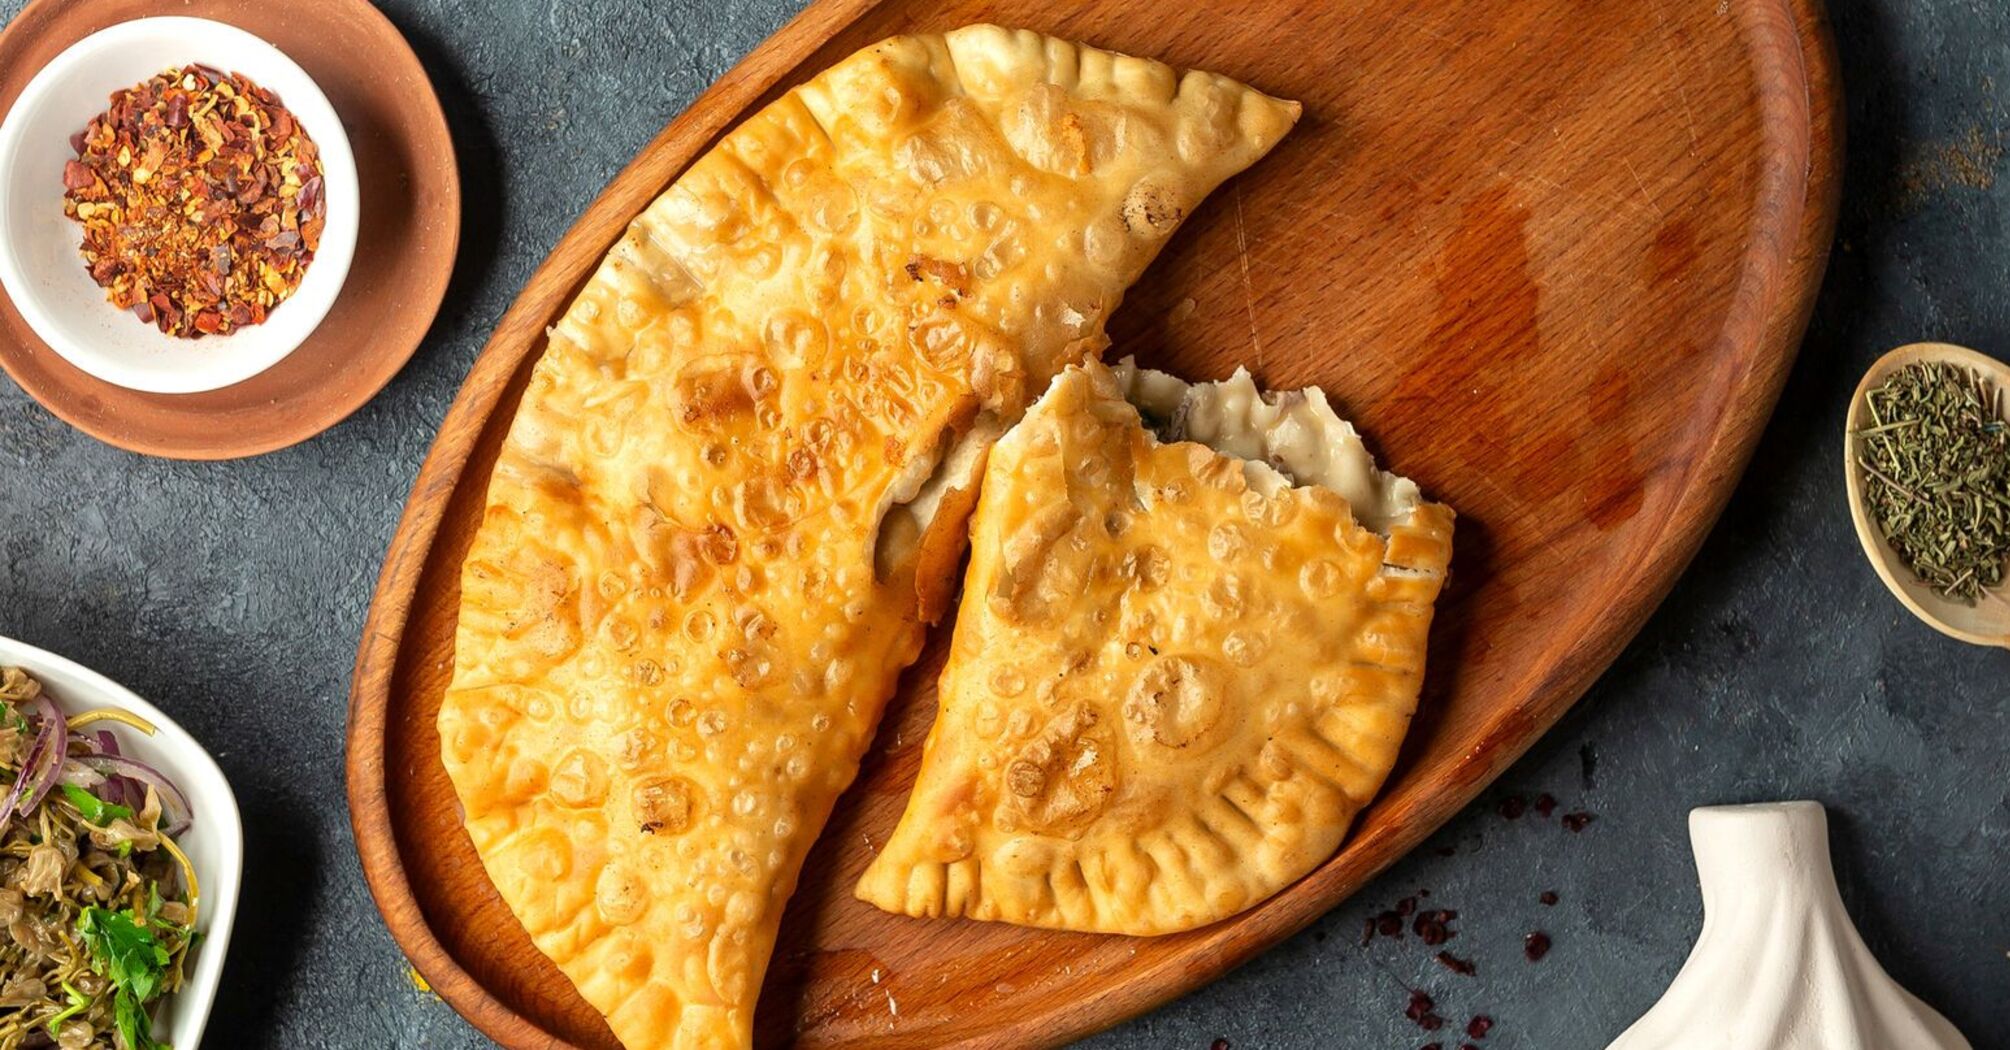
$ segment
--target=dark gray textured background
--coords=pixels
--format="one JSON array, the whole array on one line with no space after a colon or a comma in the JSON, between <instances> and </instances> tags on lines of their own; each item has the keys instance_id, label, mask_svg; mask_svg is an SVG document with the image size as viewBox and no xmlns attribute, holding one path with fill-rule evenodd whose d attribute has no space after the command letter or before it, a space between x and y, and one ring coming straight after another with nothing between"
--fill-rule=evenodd
<instances>
[{"instance_id":1,"label":"dark gray textured background","mask_svg":"<svg viewBox=\"0 0 2010 1050\"><path fill-rule=\"evenodd\" d=\"M2010 83L2010 15L1998 0L1842 0L1831 5L1850 103L1846 189L1838 246L1811 331L1779 412L1726 516L1671 599L1578 708L1486 797L1412 857L1310 930L1189 998L1088 1042L1100 1048L1189 1047L1414 1047L1427 1041L1401 1014L1409 986L1427 988L1459 1023L1476 1010L1498 1019L1486 1048L1596 1050L1645 1009L1680 965L1700 921L1683 816L1695 804L1810 796L1829 804L1845 899L1888 969L1987 1048L2010 1044L2010 652L1972 650L1930 633L1889 600L1858 554L1841 493L1839 431L1847 392L1878 351L1928 337L2010 354L2009 183L1999 185ZM75 433L0 379L0 632L80 659L152 698L211 746L237 789L248 834L246 893L209 1044L232 1047L475 1047L487 1044L440 1002L415 991L362 883L343 806L342 746L347 675L370 588L417 464L484 337L549 246L647 137L796 9L796 0L687 4L608 0L402 0L384 5L426 61L450 116L466 181L468 214L460 270L433 332L411 365L360 414L306 445L250 461L203 466L135 457ZM1413 939L1358 946L1362 918L1422 886L1462 916L1451 948L1480 966L1472 979L1443 971ZM1494 813L1498 797L1546 791L1599 817L1582 835ZM1556 945L1540 966L1522 961L1521 936L1541 927Z\"/></svg>"}]
</instances>

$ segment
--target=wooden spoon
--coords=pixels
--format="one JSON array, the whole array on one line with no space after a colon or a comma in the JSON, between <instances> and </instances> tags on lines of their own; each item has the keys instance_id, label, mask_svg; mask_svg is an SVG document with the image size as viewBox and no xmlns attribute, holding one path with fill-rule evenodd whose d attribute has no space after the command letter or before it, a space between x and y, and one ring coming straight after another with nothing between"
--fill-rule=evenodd
<instances>
[{"instance_id":1,"label":"wooden spoon","mask_svg":"<svg viewBox=\"0 0 2010 1050\"><path fill-rule=\"evenodd\" d=\"M1984 593L1974 606L1946 599L1920 581L1887 542L1866 508L1862 491L1863 469L1859 466L1860 440L1856 433L1868 425L1867 392L1884 382L1892 373L1913 363L1931 361L1955 364L1984 373L1999 389L2010 389L2010 365L1964 347L1941 343L1916 343L1897 348L1884 355L1869 369L1853 395L1845 429L1845 470L1850 511L1860 542L1873 567L1889 589L1912 613L1940 632L1968 643L2010 648L2010 587Z\"/></svg>"}]
</instances>

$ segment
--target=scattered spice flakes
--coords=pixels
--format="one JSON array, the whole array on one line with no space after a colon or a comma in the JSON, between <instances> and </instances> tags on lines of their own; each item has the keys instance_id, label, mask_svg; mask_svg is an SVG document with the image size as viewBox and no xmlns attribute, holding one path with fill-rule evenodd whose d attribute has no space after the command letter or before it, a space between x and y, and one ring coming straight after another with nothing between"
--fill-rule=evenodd
<instances>
[{"instance_id":1,"label":"scattered spice flakes","mask_svg":"<svg viewBox=\"0 0 2010 1050\"><path fill-rule=\"evenodd\" d=\"M1551 948L1551 938L1544 931L1534 931L1525 936L1524 953L1529 962L1537 962L1544 958Z\"/></svg>"},{"instance_id":2,"label":"scattered spice flakes","mask_svg":"<svg viewBox=\"0 0 2010 1050\"><path fill-rule=\"evenodd\" d=\"M1448 909L1420 910L1413 921L1412 929L1426 945L1434 947L1443 944L1457 936L1457 931L1450 929L1448 925L1458 917L1458 911Z\"/></svg>"},{"instance_id":3,"label":"scattered spice flakes","mask_svg":"<svg viewBox=\"0 0 2010 1050\"><path fill-rule=\"evenodd\" d=\"M1403 938L1404 920L1416 912L1421 899L1428 897L1428 891L1422 889L1415 895L1403 898L1392 907L1365 919L1361 944L1366 947L1377 935L1399 940Z\"/></svg>"},{"instance_id":4,"label":"scattered spice flakes","mask_svg":"<svg viewBox=\"0 0 2010 1050\"><path fill-rule=\"evenodd\" d=\"M1231 1044L1227 1038L1223 1037L1217 1037L1210 1045L1210 1050L1230 1050Z\"/></svg>"},{"instance_id":5,"label":"scattered spice flakes","mask_svg":"<svg viewBox=\"0 0 2010 1050\"><path fill-rule=\"evenodd\" d=\"M1567 830L1573 833L1580 833L1597 818L1594 814L1584 811L1576 811L1564 815L1561 819L1562 826Z\"/></svg>"},{"instance_id":6,"label":"scattered spice flakes","mask_svg":"<svg viewBox=\"0 0 2010 1050\"><path fill-rule=\"evenodd\" d=\"M1535 800L1534 807L1540 817L1547 819L1551 816L1558 804L1557 800L1549 793L1543 793Z\"/></svg>"},{"instance_id":7,"label":"scattered spice flakes","mask_svg":"<svg viewBox=\"0 0 2010 1050\"><path fill-rule=\"evenodd\" d=\"M1490 1016L1482 1014L1471 1018L1466 1028L1466 1034L1473 1039L1484 1039L1495 1024Z\"/></svg>"},{"instance_id":8,"label":"scattered spice flakes","mask_svg":"<svg viewBox=\"0 0 2010 1050\"><path fill-rule=\"evenodd\" d=\"M1517 820L1523 815L1526 809L1526 801L1521 795L1510 795L1501 799L1497 806L1497 812L1503 819L1512 820Z\"/></svg>"},{"instance_id":9,"label":"scattered spice flakes","mask_svg":"<svg viewBox=\"0 0 2010 1050\"><path fill-rule=\"evenodd\" d=\"M1540 903L1546 906L1555 906L1559 901L1559 894L1555 891L1544 891L1539 898Z\"/></svg>"},{"instance_id":10,"label":"scattered spice flakes","mask_svg":"<svg viewBox=\"0 0 2010 1050\"><path fill-rule=\"evenodd\" d=\"M1477 971L1476 964L1470 960L1461 958L1448 951L1440 951L1435 957L1438 962L1449 970L1462 976L1475 976Z\"/></svg>"},{"instance_id":11,"label":"scattered spice flakes","mask_svg":"<svg viewBox=\"0 0 2010 1050\"><path fill-rule=\"evenodd\" d=\"M192 63L112 94L109 106L69 141L77 157L64 164L64 213L83 226L81 253L88 272L114 305L176 337L195 338L257 324L296 290L320 243L326 222L323 171L317 146L273 92L239 75Z\"/></svg>"},{"instance_id":12,"label":"scattered spice flakes","mask_svg":"<svg viewBox=\"0 0 2010 1050\"><path fill-rule=\"evenodd\" d=\"M1425 1031L1435 1031L1443 1027L1444 1021L1435 1011L1435 1003L1428 994L1420 990L1412 990L1406 1007L1405 1016Z\"/></svg>"}]
</instances>

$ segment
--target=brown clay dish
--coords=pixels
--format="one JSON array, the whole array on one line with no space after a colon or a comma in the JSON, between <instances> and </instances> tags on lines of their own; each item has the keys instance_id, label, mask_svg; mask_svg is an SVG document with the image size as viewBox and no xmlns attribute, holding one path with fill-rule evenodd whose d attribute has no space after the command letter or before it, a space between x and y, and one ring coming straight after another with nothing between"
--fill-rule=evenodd
<instances>
[{"instance_id":1,"label":"brown clay dish","mask_svg":"<svg viewBox=\"0 0 2010 1050\"><path fill-rule=\"evenodd\" d=\"M460 231L460 183L451 138L437 98L418 59L397 29L366 0L273 4L241 0L106 0L87 4L58 0L33 0L0 34L0 113L6 110L37 71L69 45L108 25L155 15L201 16L241 27L284 50L314 78L345 123L355 155L363 199L356 261L331 312L308 340L273 367L243 382L205 393L172 395L134 391L97 380L64 361L40 341L4 296L0 296L0 364L27 393L62 419L105 442L136 452L183 459L225 459L257 454L295 444L340 422L378 392L409 359L432 323L451 273Z\"/></svg>"},{"instance_id":2,"label":"brown clay dish","mask_svg":"<svg viewBox=\"0 0 2010 1050\"><path fill-rule=\"evenodd\" d=\"M481 514L486 479L545 329L631 218L742 113L862 45L894 33L991 20L1224 73L1307 105L1304 122L1272 155L1197 211L1115 317L1113 350L1192 378L1220 378L1244 361L1272 388L1322 384L1396 469L1460 512L1453 586L1440 605L1422 711L1391 781L1337 858L1258 908L1207 929L1153 940L1064 934L999 925L894 918L851 899L855 879L898 818L931 716L948 624L904 681L872 753L809 860L760 1001L765 1046L1016 1047L1057 1044L1146 1010L1213 978L1318 917L1441 825L1554 723L1635 632L1694 553L1737 480L1787 374L1823 270L1836 208L1841 127L1832 46L1816 0L1748 0L1668 5L1450 0L1397 15L1373 6L1257 2L1226 20L1206 7L1105 0L1062 6L992 0L821 0L759 48L656 138L564 237L499 326L456 401L417 482L380 580L354 672L348 764L352 817L366 875L394 935L434 988L485 1032L510 1048L614 1047L605 1024L533 946L482 874L440 761L435 718L451 666L460 561Z\"/></svg>"}]
</instances>

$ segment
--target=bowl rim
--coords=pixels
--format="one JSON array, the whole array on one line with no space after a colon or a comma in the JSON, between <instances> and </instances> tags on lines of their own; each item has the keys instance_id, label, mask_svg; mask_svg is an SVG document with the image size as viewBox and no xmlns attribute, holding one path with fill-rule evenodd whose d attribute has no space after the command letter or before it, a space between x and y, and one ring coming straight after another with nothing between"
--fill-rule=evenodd
<instances>
[{"instance_id":1,"label":"bowl rim","mask_svg":"<svg viewBox=\"0 0 2010 1050\"><path fill-rule=\"evenodd\" d=\"M63 679L57 685L74 705L81 690L94 702L123 709L152 723L158 731L149 739L178 754L193 774L183 790L206 801L199 819L216 827L222 860L215 870L200 870L203 912L199 926L204 942L182 988L169 1001L175 1006L173 1041L191 1050L200 1045L221 982L241 893L244 841L240 808L230 782L207 749L172 717L118 682L71 659L5 635L0 635L0 666L18 666L37 676Z\"/></svg>"},{"instance_id":2,"label":"bowl rim","mask_svg":"<svg viewBox=\"0 0 2010 1050\"><path fill-rule=\"evenodd\" d=\"M350 201L349 207L330 211L323 242L311 265L311 272L325 272L326 299L318 303L300 301L297 293L286 301L306 316L295 338L269 340L260 353L242 345L237 353L213 356L214 365L163 374L130 368L112 357L83 350L57 325L18 258L8 208L0 206L0 284L25 323L52 352L87 375L126 389L153 394L195 394L228 387L266 371L295 351L313 335L340 299L360 238L360 182L346 126L318 82L283 49L254 33L230 23L189 15L162 15L130 19L98 29L66 47L29 78L0 123L0 167L25 148L30 115L40 110L61 80L104 50L168 32L202 31L228 52L254 53L298 78L299 85L285 92L285 105L312 131L331 196Z\"/></svg>"},{"instance_id":3,"label":"bowl rim","mask_svg":"<svg viewBox=\"0 0 2010 1050\"><path fill-rule=\"evenodd\" d=\"M1865 556L1884 585L1914 617L1942 634L1969 644L2010 649L2010 627L1999 633L1969 629L1949 622L1939 609L1968 608L1943 599L1915 577L1881 534L1863 498L1863 471L1858 461L1862 439L1858 435L1868 408L1866 395L1895 371L1918 361L1952 362L1994 377L2010 376L2010 364L1956 343L1918 342L1899 346L1881 355L1865 372L1851 395L1844 422L1843 455L1845 490L1852 522ZM2010 623L2010 610L2006 610L2004 621Z\"/></svg>"}]
</instances>

